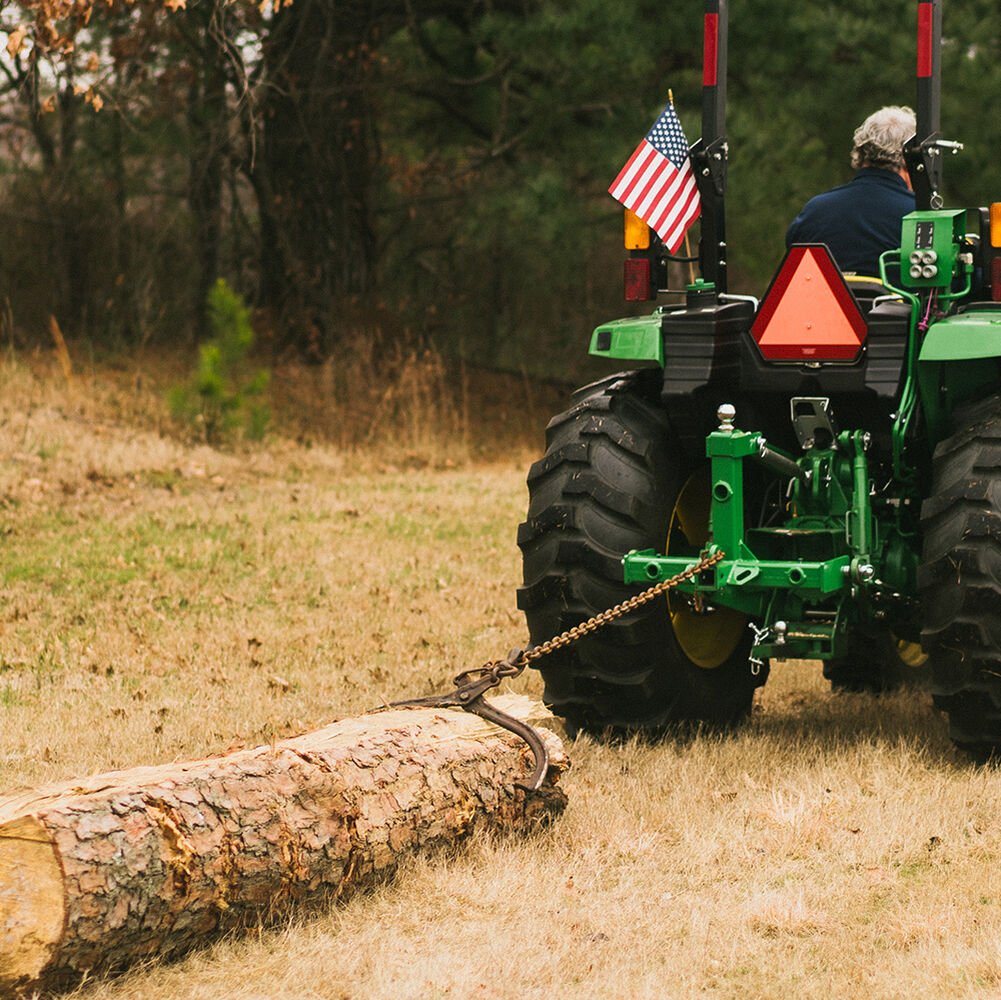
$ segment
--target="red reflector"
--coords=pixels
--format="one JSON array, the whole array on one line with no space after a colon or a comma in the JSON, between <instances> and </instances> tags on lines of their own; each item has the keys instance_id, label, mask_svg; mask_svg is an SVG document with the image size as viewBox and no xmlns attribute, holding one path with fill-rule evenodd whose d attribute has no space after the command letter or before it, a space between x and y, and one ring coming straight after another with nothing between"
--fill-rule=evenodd
<instances>
[{"instance_id":1,"label":"red reflector","mask_svg":"<svg viewBox=\"0 0 1001 1000\"><path fill-rule=\"evenodd\" d=\"M993 301L1001 301L1001 255L991 260L990 274L991 292L991 297Z\"/></svg>"},{"instance_id":2,"label":"red reflector","mask_svg":"<svg viewBox=\"0 0 1001 1000\"><path fill-rule=\"evenodd\" d=\"M705 13L704 18L704 45L703 86L716 86L718 69L718 21L719 15L715 13Z\"/></svg>"},{"instance_id":3,"label":"red reflector","mask_svg":"<svg viewBox=\"0 0 1001 1000\"><path fill-rule=\"evenodd\" d=\"M921 1L918 7L917 74L920 79L932 76L933 54L933 3Z\"/></svg>"},{"instance_id":4,"label":"red reflector","mask_svg":"<svg viewBox=\"0 0 1001 1000\"><path fill-rule=\"evenodd\" d=\"M647 301L655 298L651 288L651 261L647 258L632 258L624 260L624 296L626 301Z\"/></svg>"},{"instance_id":5,"label":"red reflector","mask_svg":"<svg viewBox=\"0 0 1001 1000\"><path fill-rule=\"evenodd\" d=\"M765 297L752 325L752 333L765 360L807 361L822 360L852 361L857 357L867 333L866 321L825 245L792 246Z\"/></svg>"}]
</instances>

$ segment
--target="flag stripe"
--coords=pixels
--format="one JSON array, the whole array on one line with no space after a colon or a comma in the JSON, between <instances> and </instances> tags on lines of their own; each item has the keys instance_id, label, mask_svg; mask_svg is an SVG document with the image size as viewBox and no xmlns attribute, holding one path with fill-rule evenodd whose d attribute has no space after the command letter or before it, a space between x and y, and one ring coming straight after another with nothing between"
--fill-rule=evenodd
<instances>
[{"instance_id":1,"label":"flag stripe","mask_svg":"<svg viewBox=\"0 0 1001 1000\"><path fill-rule=\"evenodd\" d=\"M677 191L656 215L651 214L650 225L659 232L670 229L673 225L675 219L690 199L695 186L694 177L691 171L686 171L678 175L676 187Z\"/></svg>"},{"instance_id":2,"label":"flag stripe","mask_svg":"<svg viewBox=\"0 0 1001 1000\"><path fill-rule=\"evenodd\" d=\"M644 141L643 155L635 162L625 185L616 197L624 203L629 202L635 204L638 200L638 192L645 189L649 177L657 168L661 156L653 147Z\"/></svg>"},{"instance_id":3,"label":"flag stripe","mask_svg":"<svg viewBox=\"0 0 1001 1000\"><path fill-rule=\"evenodd\" d=\"M657 152L644 139L638 146L609 189L610 193L618 200L622 200L630 189L636 178L644 169L650 157Z\"/></svg>"},{"instance_id":4,"label":"flag stripe","mask_svg":"<svg viewBox=\"0 0 1001 1000\"><path fill-rule=\"evenodd\" d=\"M673 248L671 252L676 252L683 243L688 230L693 222L701 215L701 206L697 194L695 194L684 216L679 222L674 234L670 236Z\"/></svg>"},{"instance_id":5,"label":"flag stripe","mask_svg":"<svg viewBox=\"0 0 1001 1000\"><path fill-rule=\"evenodd\" d=\"M684 176L676 170L667 162L659 177L656 185L652 187L637 213L642 216L645 214L654 217L661 215L661 206L673 203L677 196L679 187L684 182Z\"/></svg>"},{"instance_id":6,"label":"flag stripe","mask_svg":"<svg viewBox=\"0 0 1001 1000\"><path fill-rule=\"evenodd\" d=\"M700 214L701 208L697 189L693 189L685 206L673 229L661 238L671 253L676 252L683 242L685 234L690 226Z\"/></svg>"},{"instance_id":7,"label":"flag stripe","mask_svg":"<svg viewBox=\"0 0 1001 1000\"><path fill-rule=\"evenodd\" d=\"M642 187L638 186L631 199L636 205L635 212L641 216L647 211L652 200L658 196L666 181L668 181L673 168L658 154L657 160L653 165L648 177Z\"/></svg>"}]
</instances>

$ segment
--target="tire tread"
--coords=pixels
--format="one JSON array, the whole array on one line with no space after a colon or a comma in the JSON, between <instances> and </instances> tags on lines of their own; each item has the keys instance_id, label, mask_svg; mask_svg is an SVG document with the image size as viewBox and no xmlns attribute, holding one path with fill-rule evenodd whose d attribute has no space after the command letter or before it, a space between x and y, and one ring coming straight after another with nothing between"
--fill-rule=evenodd
<instances>
[{"instance_id":1,"label":"tire tread","mask_svg":"<svg viewBox=\"0 0 1001 1000\"><path fill-rule=\"evenodd\" d=\"M933 458L933 493L922 505L923 557L918 576L923 606L922 643L931 655L934 703L948 715L951 740L977 758L994 754L1001 746L1001 475L1001 397L992 396L967 408L956 420L958 431L938 444Z\"/></svg>"}]
</instances>

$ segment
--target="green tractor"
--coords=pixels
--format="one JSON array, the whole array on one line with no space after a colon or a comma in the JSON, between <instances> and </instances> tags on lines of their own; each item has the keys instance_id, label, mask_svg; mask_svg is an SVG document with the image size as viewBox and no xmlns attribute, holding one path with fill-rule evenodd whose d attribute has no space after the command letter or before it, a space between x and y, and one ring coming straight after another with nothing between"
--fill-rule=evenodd
<instances>
[{"instance_id":1,"label":"green tractor","mask_svg":"<svg viewBox=\"0 0 1001 1000\"><path fill-rule=\"evenodd\" d=\"M960 147L939 135L941 0L918 0L917 133L904 149L918 208L903 220L900 248L882 255L882 284L846 281L824 245L792 246L763 301L727 293L724 219L726 0L706 0L702 138L689 150L702 204L700 278L687 286L683 303L658 306L651 315L602 324L592 336L590 353L632 367L579 390L547 428L547 451L529 472L530 506L519 532L525 578L517 596L536 644L715 554L722 560L669 593L539 662L547 703L575 729L654 733L684 721L727 727L745 718L773 660L817 659L836 689L883 691L927 674L956 744L981 759L1001 748L1001 256L1001 205L967 211L944 208L940 192L943 155ZM652 300L663 290L666 251L655 239L629 252L626 289Z\"/></svg>"}]
</instances>

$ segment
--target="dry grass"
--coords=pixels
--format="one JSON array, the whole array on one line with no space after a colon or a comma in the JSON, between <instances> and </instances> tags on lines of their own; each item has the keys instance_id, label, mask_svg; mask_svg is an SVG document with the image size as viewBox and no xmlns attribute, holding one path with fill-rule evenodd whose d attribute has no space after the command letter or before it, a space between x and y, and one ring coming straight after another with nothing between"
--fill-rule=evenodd
<instances>
[{"instance_id":1,"label":"dry grass","mask_svg":"<svg viewBox=\"0 0 1001 1000\"><path fill-rule=\"evenodd\" d=\"M553 829L528 840L486 840L460 855L409 863L391 887L244 940L222 941L186 960L83 986L80 1000L256 998L773 997L988 997L1001 995L1001 774L971 768L953 752L925 695L832 697L812 664L775 668L750 725L737 736L609 747L582 738L573 746L569 812ZM513 535L524 505L524 448L514 461L441 461L417 439L398 450L385 441L369 456L275 439L258 449L231 454L189 447L158 433L158 405L130 370L74 378L8 361L0 370L0 506L4 575L0 623L0 768L7 789L101 769L194 756L309 728L391 698L440 688L454 671L504 651L524 635L513 597L520 569ZM534 675L520 687L538 692Z\"/></svg>"}]
</instances>

